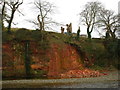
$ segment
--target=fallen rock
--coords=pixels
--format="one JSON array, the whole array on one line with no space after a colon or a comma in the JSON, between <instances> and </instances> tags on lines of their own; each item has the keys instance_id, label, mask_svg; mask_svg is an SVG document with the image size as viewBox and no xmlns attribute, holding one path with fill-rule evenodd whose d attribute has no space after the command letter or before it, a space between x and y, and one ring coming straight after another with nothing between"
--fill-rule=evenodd
<instances>
[{"instance_id":1,"label":"fallen rock","mask_svg":"<svg viewBox=\"0 0 120 90\"><path fill-rule=\"evenodd\" d=\"M96 71L88 69L83 69L85 70L71 70L67 72L60 74L60 77L63 78L85 78L92 77L96 77L104 75L108 75L104 73L105 74L98 72L100 71Z\"/></svg>"}]
</instances>

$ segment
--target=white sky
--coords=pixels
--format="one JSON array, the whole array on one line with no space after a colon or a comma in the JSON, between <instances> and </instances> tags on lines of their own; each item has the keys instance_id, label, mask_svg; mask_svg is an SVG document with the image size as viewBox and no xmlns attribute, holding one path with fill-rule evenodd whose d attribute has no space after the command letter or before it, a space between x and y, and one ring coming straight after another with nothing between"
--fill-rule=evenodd
<instances>
[{"instance_id":1,"label":"white sky","mask_svg":"<svg viewBox=\"0 0 120 90\"><path fill-rule=\"evenodd\" d=\"M87 2L96 1L96 0L45 0L51 2L57 7L56 13L52 15L53 20L58 21L56 22L63 23L65 25L70 23L70 22L72 23L73 31L73 32L77 32L77 31L79 24L79 15L78 15L84 7L84 6ZM29 28L29 29L34 27L32 25L25 21L25 19L36 19L36 14L34 12L34 10L33 10L31 5L29 4L28 3L34 0L24 0L23 6L22 4L20 7L21 11L25 14L25 16L21 16L20 14L20 16L16 13L14 20L16 22L20 22L15 26L13 27L20 27ZM98 1L102 3L107 9L115 11L117 14L118 10L118 3L120 0L97 0ZM86 28L81 25L80 24L81 30L81 34L86 34ZM59 32L60 32L60 28L61 26L57 26L59 27L56 27L54 31ZM96 32L94 32L91 34L95 37L97 37L98 36ZM66 28L66 26L64 26L62 27Z\"/></svg>"}]
</instances>

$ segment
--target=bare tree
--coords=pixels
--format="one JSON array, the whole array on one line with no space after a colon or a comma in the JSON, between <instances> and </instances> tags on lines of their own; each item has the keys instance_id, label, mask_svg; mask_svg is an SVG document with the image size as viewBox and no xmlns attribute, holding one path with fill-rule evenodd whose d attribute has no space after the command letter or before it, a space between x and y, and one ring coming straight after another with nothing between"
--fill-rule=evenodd
<instances>
[{"instance_id":1,"label":"bare tree","mask_svg":"<svg viewBox=\"0 0 120 90\"><path fill-rule=\"evenodd\" d=\"M49 13L50 15L53 11L53 9L55 6L49 2L40 0L38 0L34 2L36 8L38 9L39 13L37 16L37 19L39 23L39 26L40 30L45 30L45 28L49 28L47 26L49 25L47 24L54 23L49 16Z\"/></svg>"},{"instance_id":2,"label":"bare tree","mask_svg":"<svg viewBox=\"0 0 120 90\"><path fill-rule=\"evenodd\" d=\"M17 9L18 11L18 7L23 3L23 0L22 1L16 0L10 0L6 2L7 6L11 9L8 9L11 11L11 15L6 19L8 23L8 29L7 27L9 33L11 30L11 26L14 16L14 15L16 11Z\"/></svg>"},{"instance_id":3,"label":"bare tree","mask_svg":"<svg viewBox=\"0 0 120 90\"><path fill-rule=\"evenodd\" d=\"M102 27L106 32L107 34L105 35L108 35L113 38L115 38L116 37L115 33L118 29L119 25L118 20L118 15L115 15L114 12L113 12L109 10L102 9L100 13L99 12L98 23L98 27Z\"/></svg>"},{"instance_id":4,"label":"bare tree","mask_svg":"<svg viewBox=\"0 0 120 90\"><path fill-rule=\"evenodd\" d=\"M82 21L87 28L88 39L89 38L91 38L91 34L93 31L95 25L97 21L96 17L97 17L98 14L102 7L101 3L99 2L89 2L85 5L85 9L80 13L81 22Z\"/></svg>"}]
</instances>

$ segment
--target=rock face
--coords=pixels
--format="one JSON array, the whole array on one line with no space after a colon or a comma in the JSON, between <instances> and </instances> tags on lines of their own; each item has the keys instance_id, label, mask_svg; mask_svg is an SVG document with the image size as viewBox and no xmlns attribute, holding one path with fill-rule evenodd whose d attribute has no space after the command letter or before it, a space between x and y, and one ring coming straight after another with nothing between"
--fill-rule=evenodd
<instances>
[{"instance_id":1,"label":"rock face","mask_svg":"<svg viewBox=\"0 0 120 90\"><path fill-rule=\"evenodd\" d=\"M24 60L22 55L21 46L20 44L16 44L9 42L5 43L3 43L2 46L2 68L3 72L2 73L3 77L9 77L13 76L16 77L16 76L20 77L25 75ZM15 49L18 48L17 50Z\"/></svg>"},{"instance_id":2,"label":"rock face","mask_svg":"<svg viewBox=\"0 0 120 90\"><path fill-rule=\"evenodd\" d=\"M85 77L98 76L102 75L97 71L94 71L86 69L85 68L83 64L80 56L75 48L70 45L66 44L51 44L50 48L48 48L45 50L39 49L39 45L35 42L31 42L30 45L31 51L30 49L31 54L30 59L31 57L31 68L34 70L41 71L41 70L45 71L48 78L73 78L78 77L80 78ZM8 76L6 77L13 76L23 76L25 75L24 58L24 52L23 47L24 49L24 44L22 43L14 43L8 42L10 43L3 43L3 76Z\"/></svg>"},{"instance_id":3,"label":"rock face","mask_svg":"<svg viewBox=\"0 0 120 90\"><path fill-rule=\"evenodd\" d=\"M55 77L60 77L60 74L63 73L64 73L70 70L74 70L83 68L82 63L80 63L81 59L80 61L80 57L77 52L75 48L70 46L71 45L66 45L66 44L63 46L61 46L57 44L53 44L51 49L49 53L50 60L49 65L48 77L52 77L57 78Z\"/></svg>"}]
</instances>

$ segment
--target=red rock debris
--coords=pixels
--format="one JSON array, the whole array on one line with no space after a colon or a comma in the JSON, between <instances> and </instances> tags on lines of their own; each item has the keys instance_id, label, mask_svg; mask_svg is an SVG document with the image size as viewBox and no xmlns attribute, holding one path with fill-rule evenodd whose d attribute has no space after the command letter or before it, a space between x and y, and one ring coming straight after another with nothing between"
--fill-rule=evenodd
<instances>
[{"instance_id":1,"label":"red rock debris","mask_svg":"<svg viewBox=\"0 0 120 90\"><path fill-rule=\"evenodd\" d=\"M85 70L71 70L65 73L60 74L60 78L84 78L93 77L97 77L103 75L108 75L106 74L101 73L98 71L96 71L88 69L83 69Z\"/></svg>"}]
</instances>

